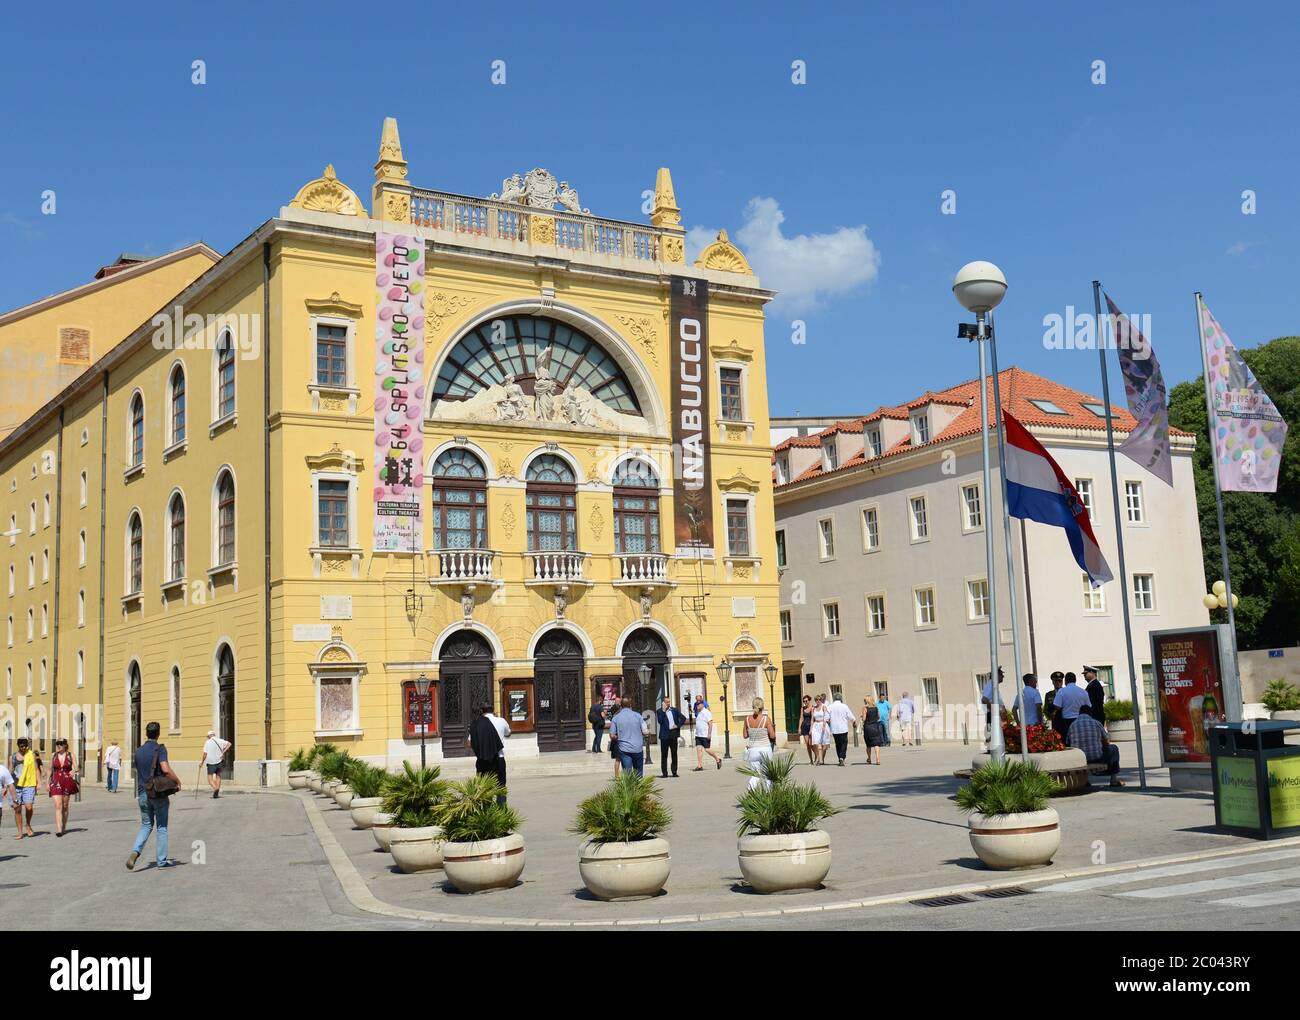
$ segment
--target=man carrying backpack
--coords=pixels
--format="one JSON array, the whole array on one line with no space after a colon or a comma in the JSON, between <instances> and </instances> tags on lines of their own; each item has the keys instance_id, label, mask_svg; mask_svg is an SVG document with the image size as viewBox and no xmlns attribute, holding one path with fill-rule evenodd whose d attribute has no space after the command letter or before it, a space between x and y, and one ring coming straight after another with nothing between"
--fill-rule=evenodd
<instances>
[{"instance_id":1,"label":"man carrying backpack","mask_svg":"<svg viewBox=\"0 0 1300 1020\"><path fill-rule=\"evenodd\" d=\"M135 753L134 760L137 798L141 813L141 826L133 847L126 860L126 868L132 871L151 833L156 830L156 863L158 868L168 868L176 865L168 856L168 831L169 797L181 789L181 782L169 765L166 747L158 742L160 723L153 721L146 725L147 739Z\"/></svg>"},{"instance_id":2,"label":"man carrying backpack","mask_svg":"<svg viewBox=\"0 0 1300 1020\"><path fill-rule=\"evenodd\" d=\"M597 754L601 753L601 745L606 722L605 708L601 702L594 702L587 718L593 727L593 743L591 751Z\"/></svg>"}]
</instances>

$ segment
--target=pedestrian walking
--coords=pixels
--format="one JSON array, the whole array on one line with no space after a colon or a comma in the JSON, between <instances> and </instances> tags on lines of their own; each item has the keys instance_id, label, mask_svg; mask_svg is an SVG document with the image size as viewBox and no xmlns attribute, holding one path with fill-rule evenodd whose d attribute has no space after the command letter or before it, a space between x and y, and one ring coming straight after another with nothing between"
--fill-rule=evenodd
<instances>
[{"instance_id":1,"label":"pedestrian walking","mask_svg":"<svg viewBox=\"0 0 1300 1020\"><path fill-rule=\"evenodd\" d=\"M606 725L606 715L603 703L595 701L588 715L588 719L592 726L593 738L591 753L597 754L601 753L603 736Z\"/></svg>"},{"instance_id":2,"label":"pedestrian walking","mask_svg":"<svg viewBox=\"0 0 1300 1020\"><path fill-rule=\"evenodd\" d=\"M471 725L467 741L475 757L475 769L477 774L495 776L504 788L507 781L505 742L511 731L505 720L493 715L491 703L482 703L479 707L479 715ZM507 801L505 795L500 795L497 803L504 805Z\"/></svg>"},{"instance_id":3,"label":"pedestrian walking","mask_svg":"<svg viewBox=\"0 0 1300 1020\"><path fill-rule=\"evenodd\" d=\"M1056 694L1054 701L1055 716L1053 720L1053 727L1067 742L1070 728L1085 707L1090 707L1090 699L1086 690L1077 684L1077 676L1072 672L1067 672L1064 677L1064 684Z\"/></svg>"},{"instance_id":4,"label":"pedestrian walking","mask_svg":"<svg viewBox=\"0 0 1300 1020\"><path fill-rule=\"evenodd\" d=\"M905 691L895 708L900 726L900 738L902 746L915 746L914 740L913 721L915 706L908 692Z\"/></svg>"},{"instance_id":5,"label":"pedestrian walking","mask_svg":"<svg viewBox=\"0 0 1300 1020\"><path fill-rule=\"evenodd\" d=\"M803 695L801 704L799 728L800 739L806 750L810 764L815 764L815 754L812 747L811 738L812 714L813 710L811 696Z\"/></svg>"},{"instance_id":6,"label":"pedestrian walking","mask_svg":"<svg viewBox=\"0 0 1300 1020\"><path fill-rule=\"evenodd\" d=\"M829 724L830 730L835 746L839 766L845 766L847 757L849 733L851 729L855 724L855 717L851 710L843 701L841 695L837 693L828 708Z\"/></svg>"},{"instance_id":7,"label":"pedestrian walking","mask_svg":"<svg viewBox=\"0 0 1300 1020\"><path fill-rule=\"evenodd\" d=\"M620 767L624 770L631 770L639 777L644 774L644 720L639 712L627 705L622 705L613 717L610 724L611 738L617 741Z\"/></svg>"},{"instance_id":8,"label":"pedestrian walking","mask_svg":"<svg viewBox=\"0 0 1300 1020\"><path fill-rule=\"evenodd\" d=\"M868 696L864 701L864 706L861 717L862 731L868 765L881 765L881 760L880 748L883 744L881 716L878 705L872 697Z\"/></svg>"},{"instance_id":9,"label":"pedestrian walking","mask_svg":"<svg viewBox=\"0 0 1300 1020\"><path fill-rule=\"evenodd\" d=\"M890 731L892 706L886 694L881 695L875 703L880 716L882 746L891 746L891 736Z\"/></svg>"},{"instance_id":10,"label":"pedestrian walking","mask_svg":"<svg viewBox=\"0 0 1300 1020\"><path fill-rule=\"evenodd\" d=\"M763 698L755 697L752 702L752 712L745 720L743 726L743 735L746 740L746 762L750 769L757 771L761 768L762 762L772 755L772 744L775 738L775 726L765 708ZM757 777L750 777L749 786L752 790L763 781Z\"/></svg>"},{"instance_id":11,"label":"pedestrian walking","mask_svg":"<svg viewBox=\"0 0 1300 1020\"><path fill-rule=\"evenodd\" d=\"M206 764L208 784L212 791L212 799L219 799L222 778L221 773L224 767L224 758L232 746L231 742L217 736L216 731L209 730L203 748L200 769Z\"/></svg>"},{"instance_id":12,"label":"pedestrian walking","mask_svg":"<svg viewBox=\"0 0 1300 1020\"><path fill-rule=\"evenodd\" d=\"M819 694L816 698L811 718L812 722L810 734L810 742L814 752L816 765L824 765L827 748L832 742L830 726L830 715L825 703L825 695Z\"/></svg>"},{"instance_id":13,"label":"pedestrian walking","mask_svg":"<svg viewBox=\"0 0 1300 1020\"><path fill-rule=\"evenodd\" d=\"M704 771L703 762L705 753L713 758L717 769L721 769L723 759L710 747L715 726L712 715L706 702L701 696L696 703L694 730L697 755L697 766L694 771Z\"/></svg>"},{"instance_id":14,"label":"pedestrian walking","mask_svg":"<svg viewBox=\"0 0 1300 1020\"><path fill-rule=\"evenodd\" d=\"M122 755L122 750L117 741L113 738L104 752L104 761L107 774L106 781L108 793L118 793Z\"/></svg>"},{"instance_id":15,"label":"pedestrian walking","mask_svg":"<svg viewBox=\"0 0 1300 1020\"><path fill-rule=\"evenodd\" d=\"M133 759L137 799L141 814L141 826L132 849L126 860L127 870L133 870L151 834L155 834L155 858L158 869L176 866L168 855L169 796L181 790L181 781L169 764L166 746L159 743L160 725L156 720L146 724L146 740L136 751Z\"/></svg>"},{"instance_id":16,"label":"pedestrian walking","mask_svg":"<svg viewBox=\"0 0 1300 1020\"><path fill-rule=\"evenodd\" d=\"M32 823L36 793L42 776L43 768L39 755L32 749L30 738L18 738L17 765L15 771L15 797L14 804L18 833L16 839L35 836Z\"/></svg>"},{"instance_id":17,"label":"pedestrian walking","mask_svg":"<svg viewBox=\"0 0 1300 1020\"><path fill-rule=\"evenodd\" d=\"M55 751L51 761L51 769L48 788L54 807L56 838L61 838L66 833L71 799L79 790L77 763L69 749L67 740L61 738L55 741Z\"/></svg>"},{"instance_id":18,"label":"pedestrian walking","mask_svg":"<svg viewBox=\"0 0 1300 1020\"><path fill-rule=\"evenodd\" d=\"M8 767L0 761L0 820L2 820L3 807L5 800L9 800L13 809L16 818L18 817L17 798L13 775Z\"/></svg>"},{"instance_id":19,"label":"pedestrian walking","mask_svg":"<svg viewBox=\"0 0 1300 1020\"><path fill-rule=\"evenodd\" d=\"M665 696L662 700L656 719L659 738L661 758L661 777L668 778L669 766L669 757L671 754L671 773L673 777L678 777L678 749L681 727L687 720L681 711L673 706L669 697Z\"/></svg>"}]
</instances>

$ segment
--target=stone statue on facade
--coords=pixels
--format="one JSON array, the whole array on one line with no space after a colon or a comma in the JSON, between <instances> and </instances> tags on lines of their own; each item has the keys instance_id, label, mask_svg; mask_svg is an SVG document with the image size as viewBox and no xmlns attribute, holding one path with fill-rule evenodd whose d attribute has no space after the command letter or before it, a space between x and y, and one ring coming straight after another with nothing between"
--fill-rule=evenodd
<instances>
[{"instance_id":1,"label":"stone statue on facade","mask_svg":"<svg viewBox=\"0 0 1300 1020\"><path fill-rule=\"evenodd\" d=\"M516 377L512 374L508 374L503 385L504 393L496 402L496 421L524 421L528 416L528 403L526 394L521 385L516 382Z\"/></svg>"},{"instance_id":2,"label":"stone statue on facade","mask_svg":"<svg viewBox=\"0 0 1300 1020\"><path fill-rule=\"evenodd\" d=\"M564 209L577 215L590 215L590 210L581 208L578 193L565 181L560 181L558 191L557 202Z\"/></svg>"},{"instance_id":3,"label":"stone statue on facade","mask_svg":"<svg viewBox=\"0 0 1300 1020\"><path fill-rule=\"evenodd\" d=\"M546 421L554 420L555 415L555 400L561 388L557 380L552 377L549 371L553 355L553 348L549 345L537 355L535 366L534 392L536 416L539 420Z\"/></svg>"},{"instance_id":4,"label":"stone statue on facade","mask_svg":"<svg viewBox=\"0 0 1300 1020\"><path fill-rule=\"evenodd\" d=\"M499 195L494 193L491 198L495 200L514 202L522 202L524 195L524 181L520 174L516 173L502 182L502 191Z\"/></svg>"}]
</instances>

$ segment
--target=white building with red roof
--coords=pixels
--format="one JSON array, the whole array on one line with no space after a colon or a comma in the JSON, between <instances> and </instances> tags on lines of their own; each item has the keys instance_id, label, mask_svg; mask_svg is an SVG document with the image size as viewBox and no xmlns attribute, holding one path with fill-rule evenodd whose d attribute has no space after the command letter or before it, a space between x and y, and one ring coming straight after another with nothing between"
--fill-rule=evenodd
<instances>
[{"instance_id":1,"label":"white building with red roof","mask_svg":"<svg viewBox=\"0 0 1300 1020\"><path fill-rule=\"evenodd\" d=\"M992 523L996 550L1000 664L1005 668L1004 698L1015 697L1012 633L995 439L991 498L983 492L978 379L781 441L773 455L786 718L797 718L800 695L838 692L858 712L867 693L896 701L907 692L925 714L929 737L960 738L977 708L989 665L987 576L984 527ZM1011 521L1023 671L1038 674L1040 693L1051 691L1050 673L1097 665L1111 698L1133 699L1135 687L1144 690L1142 720L1152 719L1148 631L1207 624L1205 580L1192 468L1193 434L1172 430L1173 488L1121 455L1117 461L1135 661L1143 686L1128 676L1104 405L1095 397L1014 367L1001 373L1002 404L1039 439L1077 486L1116 581L1094 589L1074 560L1062 530L1031 522ZM1117 447L1134 423L1127 410L1112 408Z\"/></svg>"}]
</instances>

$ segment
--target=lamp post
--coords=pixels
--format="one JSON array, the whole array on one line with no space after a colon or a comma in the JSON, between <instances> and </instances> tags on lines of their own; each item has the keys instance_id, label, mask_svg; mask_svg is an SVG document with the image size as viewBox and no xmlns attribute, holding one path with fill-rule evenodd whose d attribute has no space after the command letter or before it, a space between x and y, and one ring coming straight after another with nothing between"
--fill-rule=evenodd
<instances>
[{"instance_id":1,"label":"lamp post","mask_svg":"<svg viewBox=\"0 0 1300 1020\"><path fill-rule=\"evenodd\" d=\"M415 682L418 703L421 765L422 771L426 766L426 735L428 724L426 720L426 710L431 682L423 670Z\"/></svg>"},{"instance_id":2,"label":"lamp post","mask_svg":"<svg viewBox=\"0 0 1300 1020\"><path fill-rule=\"evenodd\" d=\"M643 713L649 709L645 704L645 696L652 678L652 669L648 664L642 663L637 669L641 689L642 697L638 699L643 703ZM647 739L644 750L645 756L644 762L647 766L653 764L650 753L650 743Z\"/></svg>"},{"instance_id":3,"label":"lamp post","mask_svg":"<svg viewBox=\"0 0 1300 1020\"><path fill-rule=\"evenodd\" d=\"M722 705L724 716L724 758L730 759L729 726L730 715L727 692L733 666L725 657L716 667L722 686Z\"/></svg>"},{"instance_id":4,"label":"lamp post","mask_svg":"<svg viewBox=\"0 0 1300 1020\"><path fill-rule=\"evenodd\" d=\"M774 687L776 677L779 669L769 660L763 669L769 684L769 700L768 709L769 713L774 710L774 704L775 700ZM776 745L775 736L771 740L773 751ZM787 721L787 731L788 729L788 719Z\"/></svg>"},{"instance_id":5,"label":"lamp post","mask_svg":"<svg viewBox=\"0 0 1300 1020\"><path fill-rule=\"evenodd\" d=\"M989 601L990 697L989 752L992 760L1000 762L1006 755L1002 736L998 686L998 632L993 530L986 511L990 501L991 485L986 353L984 341L988 338L987 316L1001 301L1007 289L1005 278L1000 269L991 263L976 260L964 266L957 273L952 287L955 298L967 310L976 314L977 320L974 331L965 323L959 328L959 337L977 342L979 373L979 401L981 424L983 497L985 507L984 524Z\"/></svg>"}]
</instances>

